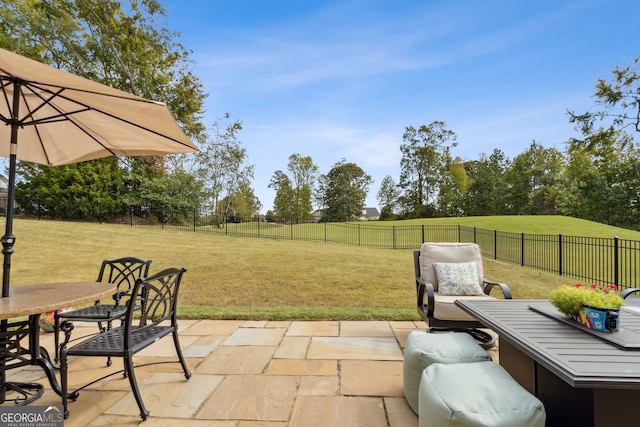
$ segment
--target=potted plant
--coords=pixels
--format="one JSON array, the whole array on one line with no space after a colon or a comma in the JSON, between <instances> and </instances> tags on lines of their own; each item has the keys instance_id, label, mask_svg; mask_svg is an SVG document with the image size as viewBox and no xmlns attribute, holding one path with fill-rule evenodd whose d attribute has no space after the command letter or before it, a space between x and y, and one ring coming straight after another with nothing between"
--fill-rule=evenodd
<instances>
[{"instance_id":1,"label":"potted plant","mask_svg":"<svg viewBox=\"0 0 640 427\"><path fill-rule=\"evenodd\" d=\"M625 300L617 293L618 287L612 283L605 286L599 286L595 284L588 286L579 283L574 286L563 285L553 290L550 295L550 302L562 313L572 318L587 327L591 329L603 331L617 331L619 328L619 308L624 304Z\"/></svg>"}]
</instances>

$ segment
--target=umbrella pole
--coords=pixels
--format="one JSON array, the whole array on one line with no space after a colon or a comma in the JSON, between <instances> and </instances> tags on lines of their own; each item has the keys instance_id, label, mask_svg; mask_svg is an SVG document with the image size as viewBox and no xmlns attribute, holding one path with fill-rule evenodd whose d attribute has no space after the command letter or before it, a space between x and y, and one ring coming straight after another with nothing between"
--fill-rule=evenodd
<instances>
[{"instance_id":1,"label":"umbrella pole","mask_svg":"<svg viewBox=\"0 0 640 427\"><path fill-rule=\"evenodd\" d=\"M6 206L6 221L5 233L0 240L2 247L2 252L4 255L2 285L2 297L8 297L10 293L10 278L11 256L14 251L15 236L13 234L13 225L15 190L15 182L17 155L17 141L19 125L18 126L19 101L20 83L14 80L13 105L13 111L11 125L10 158L8 184Z\"/></svg>"}]
</instances>

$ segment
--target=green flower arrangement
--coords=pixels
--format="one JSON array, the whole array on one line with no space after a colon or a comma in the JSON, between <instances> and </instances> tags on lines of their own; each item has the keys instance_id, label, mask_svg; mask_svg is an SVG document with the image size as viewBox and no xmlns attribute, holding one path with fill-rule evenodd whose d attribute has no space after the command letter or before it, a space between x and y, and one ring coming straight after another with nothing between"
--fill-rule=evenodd
<instances>
[{"instance_id":1,"label":"green flower arrangement","mask_svg":"<svg viewBox=\"0 0 640 427\"><path fill-rule=\"evenodd\" d=\"M624 305L625 300L617 293L618 286L611 284L601 287L595 284L586 286L579 283L574 286L563 285L551 291L549 301L562 313L571 317L576 317L582 306L587 306L597 308L616 309Z\"/></svg>"}]
</instances>

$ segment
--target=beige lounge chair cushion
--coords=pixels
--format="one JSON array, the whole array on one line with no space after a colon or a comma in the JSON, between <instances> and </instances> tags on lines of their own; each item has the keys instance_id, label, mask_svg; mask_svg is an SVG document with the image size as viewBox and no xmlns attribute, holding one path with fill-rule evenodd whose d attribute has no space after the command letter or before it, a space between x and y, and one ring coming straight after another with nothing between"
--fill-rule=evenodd
<instances>
[{"instance_id":1,"label":"beige lounge chair cushion","mask_svg":"<svg viewBox=\"0 0 640 427\"><path fill-rule=\"evenodd\" d=\"M436 243L428 242L422 244L420 254L421 277L425 282L432 283L436 292L438 289L438 280L432 263L450 263L475 262L478 276L478 285L482 287L482 283L484 275L482 258L479 246L474 243Z\"/></svg>"},{"instance_id":2,"label":"beige lounge chair cushion","mask_svg":"<svg viewBox=\"0 0 640 427\"><path fill-rule=\"evenodd\" d=\"M496 299L493 297L485 294L474 296L459 296L439 295L437 292L434 296L434 308L433 317L437 319L469 321L475 321L476 319L454 304L456 300L475 299ZM426 301L426 294L425 299Z\"/></svg>"}]
</instances>

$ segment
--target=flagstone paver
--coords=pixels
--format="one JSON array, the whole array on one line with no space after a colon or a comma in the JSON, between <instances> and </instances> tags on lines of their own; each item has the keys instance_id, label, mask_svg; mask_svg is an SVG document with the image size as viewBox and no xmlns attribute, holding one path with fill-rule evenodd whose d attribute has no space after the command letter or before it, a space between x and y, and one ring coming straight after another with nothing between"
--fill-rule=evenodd
<instances>
[{"instance_id":1,"label":"flagstone paver","mask_svg":"<svg viewBox=\"0 0 640 427\"><path fill-rule=\"evenodd\" d=\"M377 396L403 396L402 379L402 361L379 361L357 360L343 360L341 363L341 395L348 395Z\"/></svg>"},{"instance_id":2,"label":"flagstone paver","mask_svg":"<svg viewBox=\"0 0 640 427\"><path fill-rule=\"evenodd\" d=\"M300 396L296 401L289 427L333 427L356 426L386 427L387 425L383 402L381 398L336 396L331 397L309 396Z\"/></svg>"},{"instance_id":3,"label":"flagstone paver","mask_svg":"<svg viewBox=\"0 0 640 427\"><path fill-rule=\"evenodd\" d=\"M288 421L296 396L297 387L300 381L299 377L288 376L236 375L228 375L216 388L211 396L204 404L197 414L195 419L233 419L267 421Z\"/></svg>"},{"instance_id":4,"label":"flagstone paver","mask_svg":"<svg viewBox=\"0 0 640 427\"><path fill-rule=\"evenodd\" d=\"M395 338L357 337L312 337L307 358L313 359L360 359L367 360L371 359L376 360L403 360L403 356L400 348Z\"/></svg>"}]
</instances>

